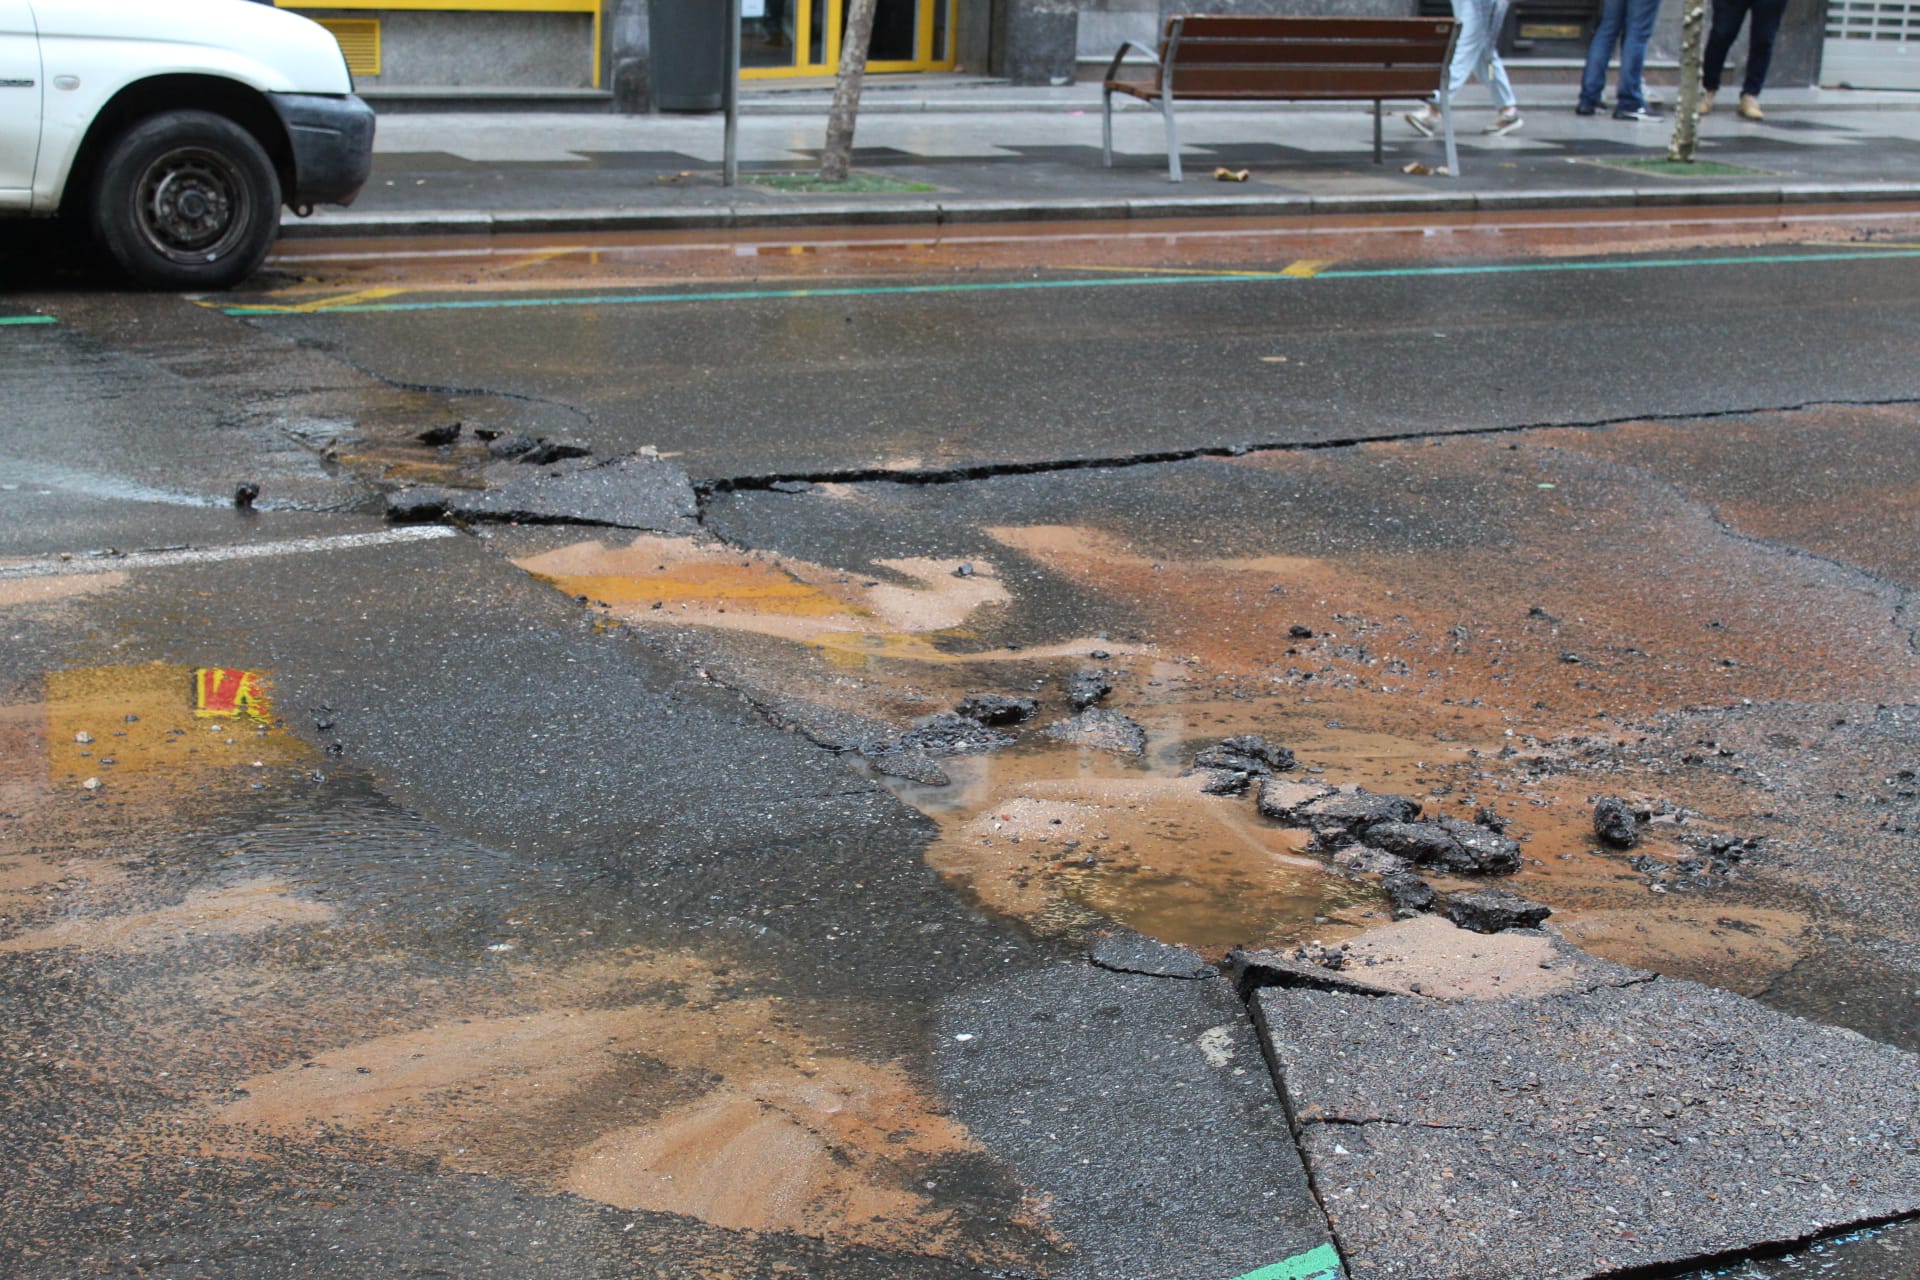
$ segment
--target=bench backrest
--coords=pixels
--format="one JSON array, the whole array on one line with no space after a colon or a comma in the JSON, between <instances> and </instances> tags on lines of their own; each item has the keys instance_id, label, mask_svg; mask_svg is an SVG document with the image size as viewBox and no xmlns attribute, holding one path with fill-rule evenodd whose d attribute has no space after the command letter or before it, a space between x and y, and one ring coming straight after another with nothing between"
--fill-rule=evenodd
<instances>
[{"instance_id":1,"label":"bench backrest","mask_svg":"<svg viewBox=\"0 0 1920 1280\"><path fill-rule=\"evenodd\" d=\"M1169 18L1161 46L1160 88L1183 97L1311 98L1315 97L1420 96L1437 91L1445 76L1456 22L1450 18L1273 17L1245 15L1178 15Z\"/></svg>"}]
</instances>

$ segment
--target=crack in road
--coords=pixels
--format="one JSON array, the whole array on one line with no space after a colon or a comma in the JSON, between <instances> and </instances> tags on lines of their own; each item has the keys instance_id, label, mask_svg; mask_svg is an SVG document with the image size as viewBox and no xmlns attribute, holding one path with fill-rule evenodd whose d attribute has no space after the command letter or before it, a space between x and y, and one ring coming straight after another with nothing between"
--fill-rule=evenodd
<instances>
[{"instance_id":1,"label":"crack in road","mask_svg":"<svg viewBox=\"0 0 1920 1280\"><path fill-rule=\"evenodd\" d=\"M1725 1275L1725 1269L1742 1264L1784 1257L1818 1244L1863 1238L1889 1226L1920 1221L1920 1215L1900 1214L1857 1222L1845 1227L1810 1233L1757 1248L1732 1250L1699 1255L1676 1262L1649 1266L1619 1268L1590 1274L1583 1280L1685 1280L1702 1272Z\"/></svg>"},{"instance_id":2,"label":"crack in road","mask_svg":"<svg viewBox=\"0 0 1920 1280\"><path fill-rule=\"evenodd\" d=\"M1443 1130L1472 1131L1478 1127L1473 1125L1406 1119L1383 1116L1355 1117L1340 1115L1322 1115L1307 1119L1303 1124L1310 1124L1347 1127L1366 1127L1376 1125Z\"/></svg>"},{"instance_id":3,"label":"crack in road","mask_svg":"<svg viewBox=\"0 0 1920 1280\"><path fill-rule=\"evenodd\" d=\"M909 485L945 485L1003 477L1094 470L1113 470L1211 458L1237 458L1255 454L1310 452L1433 439L1479 439L1546 430L1597 430L1634 423L1682 423L1771 414L1805 413L1825 408L1920 407L1920 398L1900 397L1884 399L1824 399L1785 405L1747 406L1709 411L1636 413L1598 419L1534 422L1462 429L1432 429L1352 435L1322 440L1209 445L1088 458L985 463L950 468L896 469L869 467L710 478L693 482L700 498L723 493L771 490L781 484L832 484L895 483Z\"/></svg>"}]
</instances>

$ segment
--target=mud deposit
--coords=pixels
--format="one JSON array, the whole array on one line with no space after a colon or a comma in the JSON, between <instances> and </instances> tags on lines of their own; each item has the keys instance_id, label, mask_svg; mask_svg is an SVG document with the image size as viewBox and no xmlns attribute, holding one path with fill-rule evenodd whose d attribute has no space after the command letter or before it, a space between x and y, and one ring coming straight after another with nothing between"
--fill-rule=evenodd
<instances>
[{"instance_id":1,"label":"mud deposit","mask_svg":"<svg viewBox=\"0 0 1920 1280\"><path fill-rule=\"evenodd\" d=\"M1591 254L1598 248L1647 252L1776 244L1851 242L1875 234L1899 235L1914 226L1908 212L1865 213L1858 206L1716 209L1691 221L1672 209L1649 221L1628 211L1546 211L1523 215L1379 215L1236 219L1230 227L1216 219L1084 224L1075 228L1021 226L713 232L694 239L678 234L492 236L480 247L468 241L308 241L284 247L281 264L311 275L249 300L272 306L323 303L346 293L364 302L421 292L519 293L560 289L709 284L713 282L848 281L956 272L991 273L1070 264L1070 269L1270 271L1278 264L1350 260L1426 262L1499 256L1546 258Z\"/></svg>"},{"instance_id":2,"label":"mud deposit","mask_svg":"<svg viewBox=\"0 0 1920 1280\"><path fill-rule=\"evenodd\" d=\"M575 1268L617 1263L634 1275L660 1250L672 1274L757 1275L805 1260L883 1275L888 1255L971 1267L1028 1269L1057 1246L1041 1214L900 1060L818 1030L817 1014L714 952L636 942L623 896L506 860L404 813L289 730L269 699L270 675L250 672L258 698L234 714L199 714L195 669L155 664L53 672L0 711L0 802L12 816L0 836L0 967L17 1000L6 1036L18 1116L39 1123L8 1138L37 1181L85 1188L104 1205L133 1205L173 1187L208 1212L248 1216L249 1171L342 1160L337 1177L363 1189L375 1170L432 1170L476 1176L542 1196L625 1215L547 1247ZM0 1211L10 1238L39 1241L20 1260L89 1255ZM128 1248L151 1239L152 1217L127 1228ZM699 1224L713 1235L689 1239L675 1223Z\"/></svg>"},{"instance_id":3,"label":"mud deposit","mask_svg":"<svg viewBox=\"0 0 1920 1280\"><path fill-rule=\"evenodd\" d=\"M1915 855L1893 726L1920 693L1907 601L1910 523L1820 519L1848 493L1863 512L1905 509L1905 450L1821 470L1817 488L1788 476L1821 431L1911 434L1901 411L1836 410L1716 423L1533 432L1492 440L1411 443L1146 468L1134 476L993 479L963 486L883 486L727 497L708 521L738 544L776 539L857 580L887 563L877 551L910 525L938 530L958 562L990 563L1006 592L908 650L890 627L775 650L700 640L718 675L772 706L805 696L897 725L983 691L1038 698L1041 723L1069 713L1067 683L1088 666L1111 673L1109 707L1141 723L1150 743L1139 760L1051 746L1028 727L1017 749L946 765L951 785L896 789L942 825L928 860L984 905L1067 937L1115 920L1165 940L1211 949L1343 938L1385 917L1376 883L1258 814L1246 798L1202 794L1190 769L1195 753L1226 736L1255 732L1298 753L1298 780L1415 796L1430 817L1492 814L1524 851L1512 890L1554 906L1553 926L1605 958L1761 995L1815 951L1883 938L1911 947L1920 933L1899 882ZM1788 782L1798 744L1873 793L1837 803ZM1641 843L1619 851L1594 837L1593 804L1618 794L1641 814ZM728 617L726 627L793 632L788 622ZM1828 744L1767 726L1822 722ZM914 586L937 597L951 580L934 566ZM851 503L872 528L855 533L835 508ZM651 608L628 618L664 628L674 620ZM1897 1027L1861 1026L1902 1043Z\"/></svg>"}]
</instances>

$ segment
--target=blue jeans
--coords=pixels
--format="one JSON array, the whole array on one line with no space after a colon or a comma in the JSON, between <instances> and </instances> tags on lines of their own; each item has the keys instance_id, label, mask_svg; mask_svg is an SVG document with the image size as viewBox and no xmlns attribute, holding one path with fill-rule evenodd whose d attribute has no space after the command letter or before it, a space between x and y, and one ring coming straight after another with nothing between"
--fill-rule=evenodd
<instances>
[{"instance_id":1,"label":"blue jeans","mask_svg":"<svg viewBox=\"0 0 1920 1280\"><path fill-rule=\"evenodd\" d=\"M1505 109L1516 106L1517 100L1497 51L1497 43L1510 0L1452 0L1452 9L1459 26L1449 77L1449 95L1454 102L1470 77L1476 75L1488 86L1497 108Z\"/></svg>"},{"instance_id":2,"label":"blue jeans","mask_svg":"<svg viewBox=\"0 0 1920 1280\"><path fill-rule=\"evenodd\" d=\"M1643 73L1647 47L1660 6L1660 0L1604 0L1601 15L1589 47L1578 100L1582 108L1596 108L1604 94L1608 65L1617 42L1620 52L1616 111L1636 111L1645 106Z\"/></svg>"}]
</instances>

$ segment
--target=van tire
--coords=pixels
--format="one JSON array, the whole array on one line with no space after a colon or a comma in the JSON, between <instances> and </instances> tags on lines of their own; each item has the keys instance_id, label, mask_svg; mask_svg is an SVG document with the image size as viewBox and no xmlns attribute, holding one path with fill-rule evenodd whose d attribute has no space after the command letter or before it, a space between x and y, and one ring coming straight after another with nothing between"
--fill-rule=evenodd
<instances>
[{"instance_id":1,"label":"van tire","mask_svg":"<svg viewBox=\"0 0 1920 1280\"><path fill-rule=\"evenodd\" d=\"M150 116L126 129L110 146L92 187L91 216L95 236L124 271L143 287L170 289L225 289L253 274L270 250L279 226L281 191L278 175L265 149L249 131L224 116L205 111L177 110Z\"/></svg>"}]
</instances>

